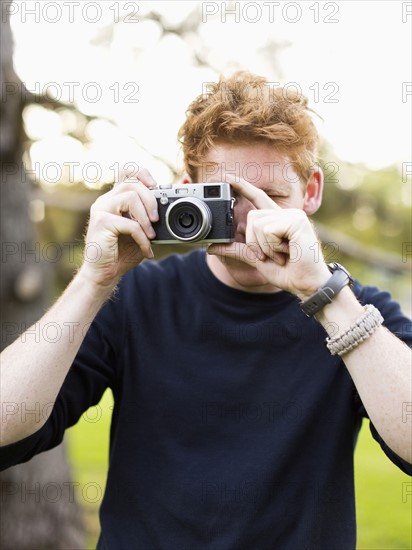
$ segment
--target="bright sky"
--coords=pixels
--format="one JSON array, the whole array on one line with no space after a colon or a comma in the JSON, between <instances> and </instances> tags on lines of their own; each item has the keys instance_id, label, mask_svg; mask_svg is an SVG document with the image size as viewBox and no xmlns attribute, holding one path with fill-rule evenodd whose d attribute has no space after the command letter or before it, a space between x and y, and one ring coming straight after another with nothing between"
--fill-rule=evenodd
<instances>
[{"instance_id":1,"label":"bright sky","mask_svg":"<svg viewBox=\"0 0 412 550\"><path fill-rule=\"evenodd\" d=\"M12 23L15 39L15 68L27 87L38 92L52 82L63 100L74 99L84 113L105 116L115 121L121 132L108 125L91 128L95 141L88 157L108 154L99 148L99 139L108 135L112 138L111 157L123 162L135 157L136 147L121 135L134 136L150 152L174 164L177 160L176 133L189 102L203 91L204 84L216 78L216 70L227 73L236 68L246 68L266 75L271 81L298 87L309 97L312 107L325 119L320 128L340 158L377 168L410 160L411 136L412 75L411 40L412 2L392 1L284 2L133 2L112 0L96 2L54 1L18 1L8 9L14 11ZM198 34L190 36L185 43L174 33L159 41L159 25L143 19L149 7L160 12L172 23L183 20L195 5L204 18ZM37 119L37 132L40 137L61 147L59 123L50 119L46 125ZM192 63L194 51L202 53L207 52L215 70L195 67ZM287 43L274 58L263 53L268 41ZM129 22L120 22L113 27L111 40L95 43L115 21L129 13ZM78 145L65 139L65 147L78 159ZM33 110L31 122L35 134L36 114ZM140 150L137 154L139 163L146 154ZM224 8L236 10L230 13Z\"/></svg>"}]
</instances>

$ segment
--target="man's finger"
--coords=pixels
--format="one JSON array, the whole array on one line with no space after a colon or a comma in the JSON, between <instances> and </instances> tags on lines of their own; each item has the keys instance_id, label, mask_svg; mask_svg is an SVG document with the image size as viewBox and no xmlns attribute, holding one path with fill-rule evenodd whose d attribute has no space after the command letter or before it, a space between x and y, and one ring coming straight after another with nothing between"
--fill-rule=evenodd
<instances>
[{"instance_id":1,"label":"man's finger","mask_svg":"<svg viewBox=\"0 0 412 550\"><path fill-rule=\"evenodd\" d=\"M232 188L248 200L258 209L272 209L276 210L280 208L264 191L256 187L242 178L236 177L230 174L224 175L224 180L231 185Z\"/></svg>"},{"instance_id":2,"label":"man's finger","mask_svg":"<svg viewBox=\"0 0 412 550\"><path fill-rule=\"evenodd\" d=\"M137 165L137 169L134 165L132 168L120 171L119 179L113 184L116 186L124 182L134 182L143 184L145 187L152 188L157 186L156 182L148 170L145 168L138 166Z\"/></svg>"}]
</instances>

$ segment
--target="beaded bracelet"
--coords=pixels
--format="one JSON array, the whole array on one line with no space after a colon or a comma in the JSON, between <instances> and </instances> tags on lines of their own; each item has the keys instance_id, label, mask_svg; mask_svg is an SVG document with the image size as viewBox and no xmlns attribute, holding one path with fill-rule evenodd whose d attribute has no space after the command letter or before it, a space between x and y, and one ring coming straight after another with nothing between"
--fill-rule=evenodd
<instances>
[{"instance_id":1,"label":"beaded bracelet","mask_svg":"<svg viewBox=\"0 0 412 550\"><path fill-rule=\"evenodd\" d=\"M337 355L341 356L350 351L372 335L378 327L382 324L384 319L378 309L372 305L370 303L364 307L364 312L355 323L348 328L345 332L335 337L326 339L326 345L332 355Z\"/></svg>"}]
</instances>

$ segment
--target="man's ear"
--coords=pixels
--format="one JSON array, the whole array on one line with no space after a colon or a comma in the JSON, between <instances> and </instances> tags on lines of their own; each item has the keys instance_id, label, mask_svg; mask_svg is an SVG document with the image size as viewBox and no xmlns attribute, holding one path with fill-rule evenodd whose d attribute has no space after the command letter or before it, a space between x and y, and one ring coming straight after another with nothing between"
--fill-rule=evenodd
<instances>
[{"instance_id":1,"label":"man's ear","mask_svg":"<svg viewBox=\"0 0 412 550\"><path fill-rule=\"evenodd\" d=\"M306 186L304 197L304 202L303 209L305 213L309 215L313 214L318 210L321 205L323 192L324 182L324 177L323 172L320 167L315 167L312 171L308 179Z\"/></svg>"}]
</instances>

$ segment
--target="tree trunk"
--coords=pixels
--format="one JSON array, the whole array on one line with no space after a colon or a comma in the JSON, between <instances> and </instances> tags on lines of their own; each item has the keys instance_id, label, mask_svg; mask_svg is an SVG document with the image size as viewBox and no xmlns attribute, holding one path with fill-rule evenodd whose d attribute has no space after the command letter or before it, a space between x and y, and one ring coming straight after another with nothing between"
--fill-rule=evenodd
<instances>
[{"instance_id":1,"label":"tree trunk","mask_svg":"<svg viewBox=\"0 0 412 550\"><path fill-rule=\"evenodd\" d=\"M22 122L23 101L22 84L13 70L12 51L12 37L9 20L5 21L5 12L2 8L1 35L1 57L0 80L2 97L0 108L2 123L0 137L1 171L1 216L0 220L2 251L0 298L1 320L1 349L5 347L30 325L40 318L50 302L52 274L51 267L40 257L40 248L36 249L36 237L35 228L29 217L28 191L30 184L22 164L22 144L24 137ZM0 522L0 546L3 550L64 549L84 549L86 545L81 511L74 498L74 489L63 445L41 454L27 463L6 470L0 474L1 517ZM31 414L22 409L20 404L17 404L17 414ZM2 421L7 421L5 412L11 409L4 407Z\"/></svg>"}]
</instances>

